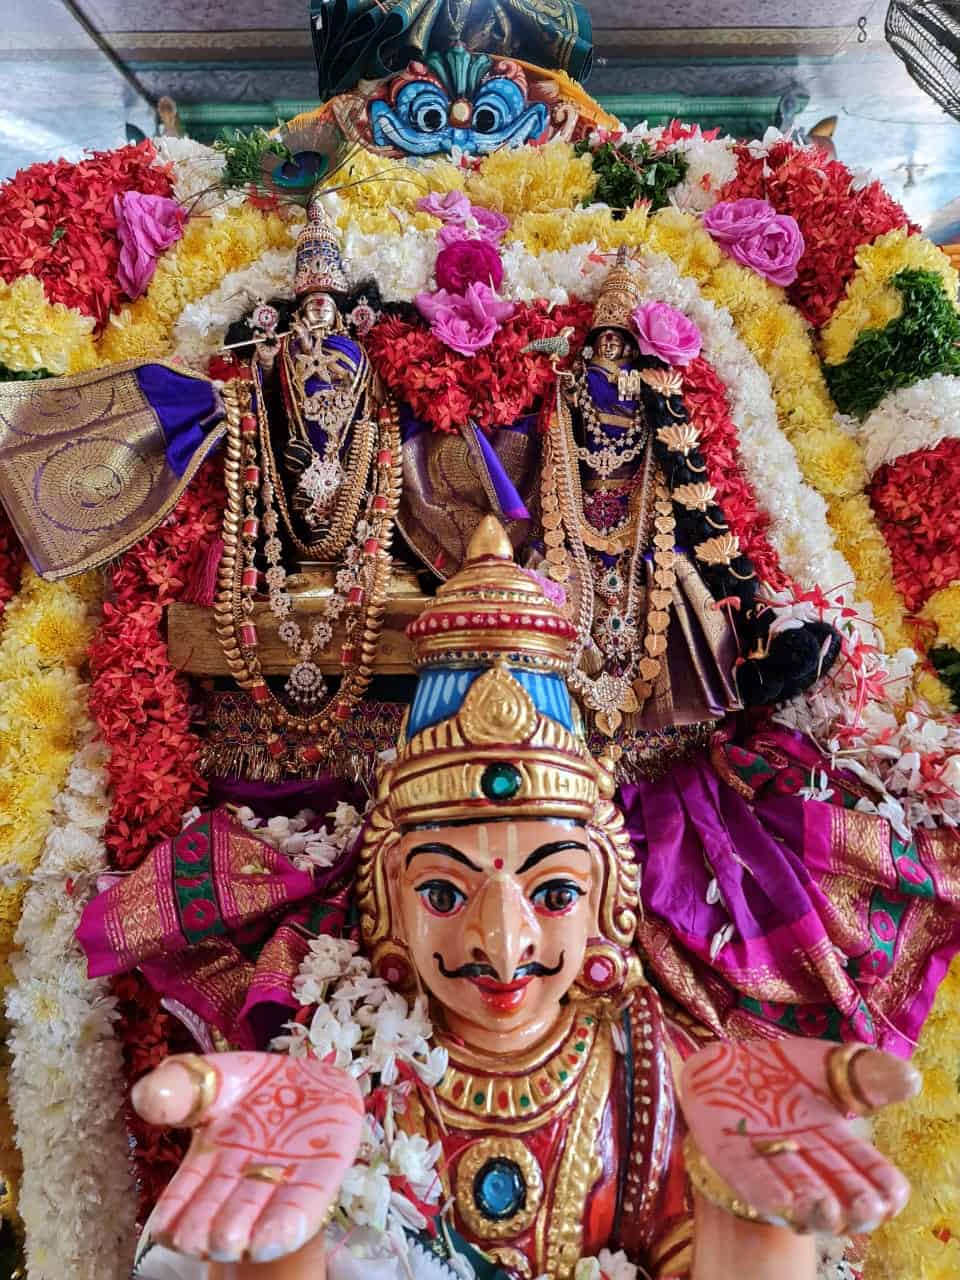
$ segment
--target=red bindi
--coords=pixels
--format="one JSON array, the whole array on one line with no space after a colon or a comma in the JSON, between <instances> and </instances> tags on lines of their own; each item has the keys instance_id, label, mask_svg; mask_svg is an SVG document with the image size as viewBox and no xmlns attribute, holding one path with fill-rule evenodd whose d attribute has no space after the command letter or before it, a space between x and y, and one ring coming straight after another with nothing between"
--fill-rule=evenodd
<instances>
[{"instance_id":1,"label":"red bindi","mask_svg":"<svg viewBox=\"0 0 960 1280\"><path fill-rule=\"evenodd\" d=\"M494 861L494 865L495 869L499 870L503 868L504 863L502 858L496 858Z\"/></svg>"}]
</instances>

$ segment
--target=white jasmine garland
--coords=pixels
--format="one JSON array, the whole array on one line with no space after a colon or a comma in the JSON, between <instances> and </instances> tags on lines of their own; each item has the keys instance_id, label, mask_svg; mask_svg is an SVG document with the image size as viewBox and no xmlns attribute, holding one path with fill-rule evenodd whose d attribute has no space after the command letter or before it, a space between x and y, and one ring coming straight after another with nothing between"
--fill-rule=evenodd
<instances>
[{"instance_id":1,"label":"white jasmine garland","mask_svg":"<svg viewBox=\"0 0 960 1280\"><path fill-rule=\"evenodd\" d=\"M186 305L177 320L173 332L174 356L192 363L205 363L207 358L223 348L227 328L253 309L258 299L284 298L292 300L296 250L292 247L288 249L271 249L251 265L226 275L217 289L197 301Z\"/></svg>"},{"instance_id":2,"label":"white jasmine garland","mask_svg":"<svg viewBox=\"0 0 960 1280\"><path fill-rule=\"evenodd\" d=\"M213 148L189 138L164 135L152 140L160 164L171 164L173 173L173 195L192 214L202 213L221 218L228 207L245 204L248 193L240 190L226 193L220 188L227 157Z\"/></svg>"},{"instance_id":3,"label":"white jasmine garland","mask_svg":"<svg viewBox=\"0 0 960 1280\"><path fill-rule=\"evenodd\" d=\"M960 377L937 373L913 385L888 394L858 427L857 434L863 449L864 462L870 477L882 466L919 450L933 448L944 439L960 437Z\"/></svg>"},{"instance_id":4,"label":"white jasmine garland","mask_svg":"<svg viewBox=\"0 0 960 1280\"><path fill-rule=\"evenodd\" d=\"M84 905L95 892L95 879L109 866L102 836L110 808L103 746L92 742L93 726L88 725L60 796L40 861L27 891L16 940L20 952L12 958L14 980L6 995L11 1057L10 1097L24 1168L19 1208L24 1222L27 1266L31 1280L128 1280L135 1241L136 1196L129 1170L121 1050L113 1034L117 1011L106 980L86 978L86 961L74 937Z\"/></svg>"}]
</instances>

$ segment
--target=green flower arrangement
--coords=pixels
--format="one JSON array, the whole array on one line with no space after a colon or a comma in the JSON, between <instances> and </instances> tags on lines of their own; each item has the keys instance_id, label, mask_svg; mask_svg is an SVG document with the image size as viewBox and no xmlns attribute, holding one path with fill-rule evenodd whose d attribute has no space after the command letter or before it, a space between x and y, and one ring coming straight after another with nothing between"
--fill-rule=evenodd
<instances>
[{"instance_id":1,"label":"green flower arrangement","mask_svg":"<svg viewBox=\"0 0 960 1280\"><path fill-rule=\"evenodd\" d=\"M583 204L601 202L621 214L634 207L638 200L650 201L652 213L669 204L669 191L685 179L688 167L685 157L677 151L658 153L646 142L616 144L608 141L593 150L586 139L575 145L576 155L590 154L597 181L593 194Z\"/></svg>"},{"instance_id":2,"label":"green flower arrangement","mask_svg":"<svg viewBox=\"0 0 960 1280\"><path fill-rule=\"evenodd\" d=\"M960 374L960 316L939 275L929 271L907 269L892 277L890 282L903 296L903 313L881 329L867 329L859 335L846 360L839 364L822 366L832 396L841 412L854 415L861 420L891 392L914 384L936 373Z\"/></svg>"}]
</instances>

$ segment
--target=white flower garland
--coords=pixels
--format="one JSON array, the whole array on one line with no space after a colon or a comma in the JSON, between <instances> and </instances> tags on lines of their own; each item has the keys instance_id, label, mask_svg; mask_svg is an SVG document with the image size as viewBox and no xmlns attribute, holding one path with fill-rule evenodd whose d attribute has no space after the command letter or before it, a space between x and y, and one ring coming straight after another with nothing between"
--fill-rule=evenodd
<instances>
[{"instance_id":1,"label":"white flower garland","mask_svg":"<svg viewBox=\"0 0 960 1280\"><path fill-rule=\"evenodd\" d=\"M32 1280L128 1280L135 1237L136 1196L129 1169L121 1051L112 1031L117 1011L106 980L88 980L84 957L74 937L85 902L96 892L95 879L108 865L102 834L110 810L104 747L91 741L93 725L85 729L86 744L78 750L56 807L41 859L27 893L16 940L21 952L13 958L14 981L6 996L12 1059L10 1096L24 1168L20 1204L24 1225L28 1270Z\"/></svg>"},{"instance_id":2,"label":"white flower garland","mask_svg":"<svg viewBox=\"0 0 960 1280\"><path fill-rule=\"evenodd\" d=\"M717 202L719 190L737 176L738 164L735 152L736 140L728 135L706 139L698 125L695 130L691 137L669 141L665 149L682 154L688 166L684 180L672 188L668 193L671 204L678 208L694 212L704 211ZM667 126L650 127L645 121L633 127L618 141L631 142L646 142L656 148L667 131Z\"/></svg>"},{"instance_id":3,"label":"white flower garland","mask_svg":"<svg viewBox=\"0 0 960 1280\"><path fill-rule=\"evenodd\" d=\"M269 249L257 262L225 276L217 289L183 308L175 324L173 332L174 356L189 363L205 363L208 358L222 349L228 327L251 311L258 299L293 298L293 281L295 266L295 249Z\"/></svg>"},{"instance_id":4,"label":"white flower garland","mask_svg":"<svg viewBox=\"0 0 960 1280\"><path fill-rule=\"evenodd\" d=\"M220 185L227 157L213 148L189 138L165 135L152 139L159 164L171 164L173 174L173 196L193 215L202 213L221 218L228 208L246 203L247 193L241 190L224 192Z\"/></svg>"},{"instance_id":5,"label":"white flower garland","mask_svg":"<svg viewBox=\"0 0 960 1280\"><path fill-rule=\"evenodd\" d=\"M883 465L920 450L933 448L945 438L960 438L960 377L937 373L926 379L887 395L862 424L854 424L853 428L860 441L867 470L871 477ZM851 420L845 419L843 425L847 426Z\"/></svg>"},{"instance_id":6,"label":"white flower garland","mask_svg":"<svg viewBox=\"0 0 960 1280\"><path fill-rule=\"evenodd\" d=\"M694 279L682 275L668 256L650 252L644 254L641 286L647 294L676 307L694 321L701 333L703 357L713 366L727 390L731 417L738 428L742 464L759 502L770 517L770 539L786 573L808 589L822 582L833 588L852 584L855 574L836 548L822 497L803 479L793 446L781 430L769 378L739 336L729 312L703 297Z\"/></svg>"}]
</instances>

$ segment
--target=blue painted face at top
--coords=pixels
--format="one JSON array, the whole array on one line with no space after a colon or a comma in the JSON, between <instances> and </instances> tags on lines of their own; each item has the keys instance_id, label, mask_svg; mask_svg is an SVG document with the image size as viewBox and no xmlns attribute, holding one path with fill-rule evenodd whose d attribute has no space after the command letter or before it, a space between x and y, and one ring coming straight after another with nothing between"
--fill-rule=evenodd
<instances>
[{"instance_id":1,"label":"blue painted face at top","mask_svg":"<svg viewBox=\"0 0 960 1280\"><path fill-rule=\"evenodd\" d=\"M404 86L397 96L395 106L383 101L373 101L368 111L373 139L376 145L394 147L410 155L425 156L451 152L456 148L467 154L485 154L506 145L519 145L541 136L548 123L547 106L542 103L528 104L521 88L511 79L500 77L483 81L472 98L463 96L453 100L442 87L430 80L414 80Z\"/></svg>"}]
</instances>

